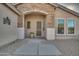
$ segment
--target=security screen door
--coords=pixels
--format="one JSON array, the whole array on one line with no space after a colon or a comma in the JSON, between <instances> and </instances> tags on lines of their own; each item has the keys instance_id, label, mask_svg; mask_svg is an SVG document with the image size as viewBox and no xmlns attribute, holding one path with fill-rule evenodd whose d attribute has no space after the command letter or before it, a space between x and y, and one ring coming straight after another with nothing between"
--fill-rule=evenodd
<instances>
[{"instance_id":1,"label":"security screen door","mask_svg":"<svg viewBox=\"0 0 79 59\"><path fill-rule=\"evenodd\" d=\"M42 26L42 25L41 21L37 21L36 27L37 25L36 30L36 35L37 37L41 37L41 34L42 30L41 32Z\"/></svg>"}]
</instances>

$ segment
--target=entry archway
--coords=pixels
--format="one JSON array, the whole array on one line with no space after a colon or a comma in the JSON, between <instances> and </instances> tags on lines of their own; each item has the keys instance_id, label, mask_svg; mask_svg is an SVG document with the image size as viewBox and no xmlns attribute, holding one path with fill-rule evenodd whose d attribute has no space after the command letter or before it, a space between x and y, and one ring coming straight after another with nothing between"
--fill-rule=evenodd
<instances>
[{"instance_id":1,"label":"entry archway","mask_svg":"<svg viewBox=\"0 0 79 59\"><path fill-rule=\"evenodd\" d=\"M31 13L27 13L25 14L24 23L24 28L25 34L25 38L28 37L32 36L31 35L32 33L34 37L39 37L44 38L45 36L45 31L46 33L45 26L46 21L45 23L46 15L46 14L38 12L29 12Z\"/></svg>"}]
</instances>

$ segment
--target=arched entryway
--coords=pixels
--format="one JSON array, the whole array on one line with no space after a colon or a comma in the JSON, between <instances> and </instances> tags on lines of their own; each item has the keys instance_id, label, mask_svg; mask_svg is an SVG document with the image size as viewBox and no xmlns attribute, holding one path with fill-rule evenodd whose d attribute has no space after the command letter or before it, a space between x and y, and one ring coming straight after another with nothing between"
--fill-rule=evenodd
<instances>
[{"instance_id":1,"label":"arched entryway","mask_svg":"<svg viewBox=\"0 0 79 59\"><path fill-rule=\"evenodd\" d=\"M19 38L22 39L27 38L25 37L30 37L31 32L33 34L34 34L35 37L43 37L47 39L51 39L50 38L52 39L54 37L49 35L54 35L50 32L54 32L52 30L53 27L54 29L54 25L55 21L54 23L55 17L54 18L55 14L55 7L50 5L51 4L22 4L18 6L17 5L17 10L18 8L21 13L22 11L22 13L18 18L18 27L19 33L18 31L19 35Z\"/></svg>"},{"instance_id":2,"label":"arched entryway","mask_svg":"<svg viewBox=\"0 0 79 59\"><path fill-rule=\"evenodd\" d=\"M44 38L45 36L45 23L46 15L42 13L34 12L30 12L32 13L25 14L24 23L25 37L26 38L31 36L32 33L33 37L38 38L36 37Z\"/></svg>"}]
</instances>

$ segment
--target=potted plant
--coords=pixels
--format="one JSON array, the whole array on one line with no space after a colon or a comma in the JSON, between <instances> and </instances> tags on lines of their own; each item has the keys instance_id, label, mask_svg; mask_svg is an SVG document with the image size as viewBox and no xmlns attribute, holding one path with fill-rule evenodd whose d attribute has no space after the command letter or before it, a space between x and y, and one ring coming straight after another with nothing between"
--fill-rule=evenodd
<instances>
[{"instance_id":1,"label":"potted plant","mask_svg":"<svg viewBox=\"0 0 79 59\"><path fill-rule=\"evenodd\" d=\"M30 37L33 38L34 38L34 32L30 32Z\"/></svg>"}]
</instances>

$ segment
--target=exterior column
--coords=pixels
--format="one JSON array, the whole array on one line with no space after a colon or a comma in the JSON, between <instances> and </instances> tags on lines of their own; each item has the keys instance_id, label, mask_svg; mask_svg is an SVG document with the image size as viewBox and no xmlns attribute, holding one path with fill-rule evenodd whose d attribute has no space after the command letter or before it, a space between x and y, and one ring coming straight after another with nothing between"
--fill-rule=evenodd
<instances>
[{"instance_id":1,"label":"exterior column","mask_svg":"<svg viewBox=\"0 0 79 59\"><path fill-rule=\"evenodd\" d=\"M18 39L24 39L24 15L20 15L18 19L18 29L17 27L18 35Z\"/></svg>"},{"instance_id":2,"label":"exterior column","mask_svg":"<svg viewBox=\"0 0 79 59\"><path fill-rule=\"evenodd\" d=\"M49 40L54 40L55 38L55 34L54 21L54 17L51 15L47 15L46 22L46 39Z\"/></svg>"},{"instance_id":3,"label":"exterior column","mask_svg":"<svg viewBox=\"0 0 79 59\"><path fill-rule=\"evenodd\" d=\"M46 20L46 27L49 28L53 28L54 26L54 17L51 15L47 15Z\"/></svg>"}]
</instances>

